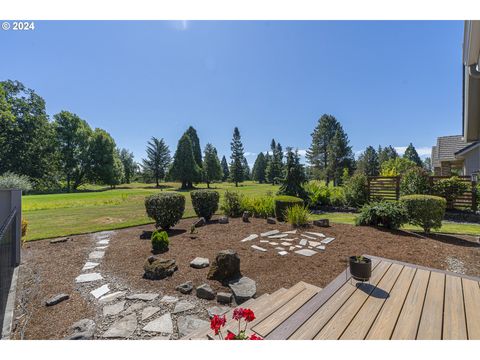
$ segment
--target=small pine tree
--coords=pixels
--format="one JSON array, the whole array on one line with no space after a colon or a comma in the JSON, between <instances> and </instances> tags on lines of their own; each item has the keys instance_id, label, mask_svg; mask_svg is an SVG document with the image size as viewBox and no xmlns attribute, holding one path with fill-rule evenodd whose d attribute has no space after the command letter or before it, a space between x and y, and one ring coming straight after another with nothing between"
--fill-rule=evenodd
<instances>
[{"instance_id":1,"label":"small pine tree","mask_svg":"<svg viewBox=\"0 0 480 360\"><path fill-rule=\"evenodd\" d=\"M266 180L266 158L262 151L260 152L254 164L252 171L252 179L260 183L264 183Z\"/></svg>"},{"instance_id":2,"label":"small pine tree","mask_svg":"<svg viewBox=\"0 0 480 360\"><path fill-rule=\"evenodd\" d=\"M224 182L228 180L230 172L229 173L229 168L228 163L225 156L223 156L221 161L221 165L223 173L222 181Z\"/></svg>"},{"instance_id":3,"label":"small pine tree","mask_svg":"<svg viewBox=\"0 0 480 360\"><path fill-rule=\"evenodd\" d=\"M235 126L231 146L232 155L231 153L230 175L231 182L234 182L237 188L239 182L243 182L244 178L244 170L242 165L244 157L244 152L243 145L241 141L241 136L238 128Z\"/></svg>"},{"instance_id":4,"label":"small pine tree","mask_svg":"<svg viewBox=\"0 0 480 360\"><path fill-rule=\"evenodd\" d=\"M305 198L305 191L303 187L304 183L307 181L303 165L300 162L300 157L297 150L293 151L291 147L287 147L286 162L284 176L281 186L279 190L279 194L294 196L298 197Z\"/></svg>"},{"instance_id":5,"label":"small pine tree","mask_svg":"<svg viewBox=\"0 0 480 360\"><path fill-rule=\"evenodd\" d=\"M244 181L251 180L251 174L249 165L247 160L244 156L242 163L242 165L244 172Z\"/></svg>"},{"instance_id":6,"label":"small pine tree","mask_svg":"<svg viewBox=\"0 0 480 360\"><path fill-rule=\"evenodd\" d=\"M268 181L270 183L273 185L277 184L279 180L282 176L283 164L282 159L283 161L283 152L282 147L280 143L276 143L274 139L272 139L271 146L272 154L267 166L266 172Z\"/></svg>"},{"instance_id":7,"label":"small pine tree","mask_svg":"<svg viewBox=\"0 0 480 360\"><path fill-rule=\"evenodd\" d=\"M147 145L147 159L143 159L143 168L146 173L154 178L156 183L156 186L159 187L159 181L165 178L168 167L171 161L170 151L168 147L165 143L163 139L158 139L153 136Z\"/></svg>"},{"instance_id":8,"label":"small pine tree","mask_svg":"<svg viewBox=\"0 0 480 360\"><path fill-rule=\"evenodd\" d=\"M192 147L192 143L188 135L184 134L179 141L177 147L174 157L174 160L169 173L169 177L182 183L182 189L193 188L193 182L201 181L201 170L195 160Z\"/></svg>"},{"instance_id":9,"label":"small pine tree","mask_svg":"<svg viewBox=\"0 0 480 360\"><path fill-rule=\"evenodd\" d=\"M422 167L423 165L423 163L418 154L415 148L411 142L408 147L407 147L403 156L403 158L414 162L417 166Z\"/></svg>"},{"instance_id":10,"label":"small pine tree","mask_svg":"<svg viewBox=\"0 0 480 360\"><path fill-rule=\"evenodd\" d=\"M210 182L217 180L221 180L223 176L222 167L218 158L217 151L209 142L206 146L204 151L203 168L204 181L207 183L207 187L210 188Z\"/></svg>"}]
</instances>

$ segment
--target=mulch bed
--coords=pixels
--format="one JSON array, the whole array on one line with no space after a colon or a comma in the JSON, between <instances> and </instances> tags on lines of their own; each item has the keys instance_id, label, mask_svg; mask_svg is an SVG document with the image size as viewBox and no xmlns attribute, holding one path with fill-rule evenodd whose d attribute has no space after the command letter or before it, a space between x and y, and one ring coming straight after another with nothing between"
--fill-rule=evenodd
<instances>
[{"instance_id":1,"label":"mulch bed","mask_svg":"<svg viewBox=\"0 0 480 360\"><path fill-rule=\"evenodd\" d=\"M175 259L179 269L171 278L155 281L143 279L143 264L152 251L150 241L140 239L143 230L153 230L153 225L149 225L119 230L113 235L108 248L99 268L100 272L115 278L133 291L159 292L163 294L176 295L175 287L186 281L192 281L197 286L207 282L216 290L225 290L219 282L206 280L208 269L193 269L188 264L196 257L207 257L212 262L219 249L235 249L240 256L242 274L257 281L257 295L273 292L281 287L288 288L301 280L323 288L346 268L346 258L351 255L368 254L449 271L447 258L454 258L462 262L467 275L480 276L480 245L475 238L470 236L432 235L426 237L413 233L339 224L334 224L328 228L312 228L308 230L321 232L337 239L328 245L326 251L310 257L306 257L291 253L280 257L270 244L260 244L257 240L241 243L240 240L249 235L275 229L283 231L292 229L288 224L269 225L262 219L252 219L250 223L245 223L240 219L230 219L230 224L219 224L214 220L209 224L198 229L198 237L192 240L187 233L195 219L184 219L170 232L170 249L162 257ZM75 290L74 278L78 276L92 246L90 235L80 235L65 243L50 244L48 240L29 243L23 251L23 264L20 272L18 302L22 294L31 317L25 327L25 338L62 338L70 325L79 319L92 316L94 306L81 297ZM44 306L44 299L63 291L72 295L70 300L50 308ZM266 253L256 251L250 248L253 243L269 249ZM15 334L19 338L23 322L19 321Z\"/></svg>"}]
</instances>

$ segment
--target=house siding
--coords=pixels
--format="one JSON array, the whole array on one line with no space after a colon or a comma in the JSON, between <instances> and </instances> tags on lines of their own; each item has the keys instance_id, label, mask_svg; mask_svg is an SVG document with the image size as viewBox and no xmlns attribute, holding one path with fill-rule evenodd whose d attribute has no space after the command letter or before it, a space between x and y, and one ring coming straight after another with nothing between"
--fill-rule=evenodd
<instances>
[{"instance_id":1,"label":"house siding","mask_svg":"<svg viewBox=\"0 0 480 360\"><path fill-rule=\"evenodd\" d=\"M475 149L471 151L464 155L464 171L465 175L469 175L469 176L475 173L480 171L480 147L476 147Z\"/></svg>"}]
</instances>

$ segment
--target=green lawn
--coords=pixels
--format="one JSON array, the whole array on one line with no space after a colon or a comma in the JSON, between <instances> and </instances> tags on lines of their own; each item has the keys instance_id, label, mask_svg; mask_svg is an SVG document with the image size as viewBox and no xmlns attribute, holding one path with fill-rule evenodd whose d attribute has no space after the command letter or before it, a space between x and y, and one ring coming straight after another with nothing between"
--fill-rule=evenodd
<instances>
[{"instance_id":1,"label":"green lawn","mask_svg":"<svg viewBox=\"0 0 480 360\"><path fill-rule=\"evenodd\" d=\"M163 190L157 189L150 184L133 183L135 184L123 185L114 190L107 188L90 186L82 188L82 192L67 194L29 195L23 196L23 213L28 222L28 231L26 239L28 241L46 238L115 229L145 224L153 222L145 215L144 200L145 196L162 191L178 191L179 183L169 183L163 184ZM237 188L231 183L214 184L212 188L220 191L221 196L226 189L236 190L248 196L258 196L271 192L276 193L278 186L245 182ZM439 232L477 235L480 234L480 225L445 222ZM324 215L313 215L314 218L324 217L329 218L332 222L354 224L356 214L342 213L329 213ZM186 196L186 208L184 218L195 216L192 206L190 197L187 192L183 192ZM419 228L411 226L404 227L410 230L419 230ZM207 186L202 184L197 188L204 188Z\"/></svg>"}]
</instances>

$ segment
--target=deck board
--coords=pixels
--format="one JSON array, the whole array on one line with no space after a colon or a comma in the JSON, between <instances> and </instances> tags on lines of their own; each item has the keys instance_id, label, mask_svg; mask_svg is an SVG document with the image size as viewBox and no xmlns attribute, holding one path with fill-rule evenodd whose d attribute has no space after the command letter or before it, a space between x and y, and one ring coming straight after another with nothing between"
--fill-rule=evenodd
<instances>
[{"instance_id":1,"label":"deck board","mask_svg":"<svg viewBox=\"0 0 480 360\"><path fill-rule=\"evenodd\" d=\"M456 276L446 275L445 294L444 322L443 335L443 339L454 340L467 340L467 330L465 316L465 312L462 285L462 279Z\"/></svg>"},{"instance_id":2,"label":"deck board","mask_svg":"<svg viewBox=\"0 0 480 360\"><path fill-rule=\"evenodd\" d=\"M467 279L462 279L464 297L465 311L467 324L468 338L471 340L480 340L480 283L476 281Z\"/></svg>"},{"instance_id":3,"label":"deck board","mask_svg":"<svg viewBox=\"0 0 480 360\"><path fill-rule=\"evenodd\" d=\"M443 318L444 292L445 290L445 274L432 272L430 276L430 280L428 286L425 299L423 311L421 315L420 323L417 336L417 339L422 340L442 340Z\"/></svg>"}]
</instances>

